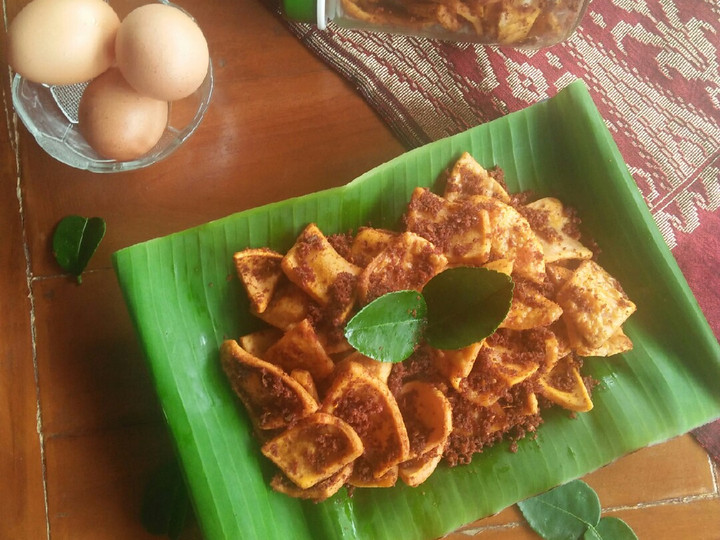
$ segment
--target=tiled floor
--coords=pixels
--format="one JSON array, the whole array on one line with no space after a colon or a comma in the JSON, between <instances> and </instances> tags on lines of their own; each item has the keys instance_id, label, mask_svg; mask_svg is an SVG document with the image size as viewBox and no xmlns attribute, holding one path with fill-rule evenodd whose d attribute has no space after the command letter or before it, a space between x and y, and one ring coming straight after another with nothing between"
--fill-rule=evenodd
<instances>
[{"instance_id":1,"label":"tiled floor","mask_svg":"<svg viewBox=\"0 0 720 540\"><path fill-rule=\"evenodd\" d=\"M603 515L619 517L627 522L641 539L666 538L715 540L720 537L718 514L720 510L720 498L717 469L704 451L689 434L656 446L643 449L588 475L584 479L597 493L603 508ZM474 523L449 536L450 540L462 540L469 536L484 539L507 539L538 538L525 524L517 507L512 507L496 515Z\"/></svg>"},{"instance_id":2,"label":"tiled floor","mask_svg":"<svg viewBox=\"0 0 720 540\"><path fill-rule=\"evenodd\" d=\"M100 540L153 538L144 532L137 517L143 488L150 471L172 454L159 406L110 262L110 253L133 243L193 226L246 208L343 183L405 150L353 89L312 57L258 1L184 1L202 26L214 28L209 37L216 73L216 95L203 125L179 153L148 170L102 177L60 165L41 151L10 111L9 72L2 71L4 110L0 144L0 307L0 539ZM720 539L720 497L717 474L704 451L687 435L624 458L585 479L597 490L607 513L622 516L643 539ZM79 285L59 270L51 254L50 240L55 224L67 214L104 217L109 232ZM449 536L455 540L474 535L480 538L533 538L513 507ZM9 21L25 2L21 0L2 1ZM198 538L197 530L189 530L186 538Z\"/></svg>"}]
</instances>

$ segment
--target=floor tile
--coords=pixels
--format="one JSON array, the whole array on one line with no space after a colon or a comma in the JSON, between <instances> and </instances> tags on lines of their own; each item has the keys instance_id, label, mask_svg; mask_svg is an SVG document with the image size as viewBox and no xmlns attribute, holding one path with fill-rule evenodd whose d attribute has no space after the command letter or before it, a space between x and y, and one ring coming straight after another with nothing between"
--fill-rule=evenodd
<instances>
[{"instance_id":1,"label":"floor tile","mask_svg":"<svg viewBox=\"0 0 720 540\"><path fill-rule=\"evenodd\" d=\"M151 471L173 455L163 423L154 424L96 431L79 435L50 437L46 441L49 519L52 540L140 540L156 538L145 532L139 519L139 514L144 488Z\"/></svg>"},{"instance_id":2,"label":"floor tile","mask_svg":"<svg viewBox=\"0 0 720 540\"><path fill-rule=\"evenodd\" d=\"M589 475L585 479L597 492L603 507L611 507L633 505L642 502L662 501L675 498L712 493L715 489L711 467L706 451L688 434L673 439L665 443L645 448L627 456L616 462Z\"/></svg>"},{"instance_id":3,"label":"floor tile","mask_svg":"<svg viewBox=\"0 0 720 540\"><path fill-rule=\"evenodd\" d=\"M658 538L684 540L718 540L720 536L720 499L716 496L711 498L703 498L680 504L663 504L603 513L603 517L608 516L618 517L626 522L641 540ZM513 525L482 527L475 529L468 529L448 535L444 540L467 540L471 539L486 540L537 540L541 538L525 524Z\"/></svg>"},{"instance_id":4,"label":"floor tile","mask_svg":"<svg viewBox=\"0 0 720 540\"><path fill-rule=\"evenodd\" d=\"M21 210L16 193L16 173L15 157L10 144L8 130L4 128L0 130L0 193L0 261L4 262L0 276L0 342L3 351L0 360L0 480L0 538L43 538L46 526L40 441L37 431L37 400L32 345L30 334L30 305L25 267L25 256L22 240ZM7 88L7 69L0 77L3 91Z\"/></svg>"},{"instance_id":5,"label":"floor tile","mask_svg":"<svg viewBox=\"0 0 720 540\"><path fill-rule=\"evenodd\" d=\"M46 437L61 434L95 430L111 426L145 423L160 420L160 409L151 383L151 379L113 271L101 270L86 273L80 286L71 278L56 278L36 280L33 285L36 307L36 341L43 429Z\"/></svg>"},{"instance_id":6,"label":"floor tile","mask_svg":"<svg viewBox=\"0 0 720 540\"><path fill-rule=\"evenodd\" d=\"M683 540L718 540L720 536L720 498L716 497L710 499L698 500L681 504L668 504L620 511L607 514L621 518L631 527L640 539L665 538Z\"/></svg>"},{"instance_id":7,"label":"floor tile","mask_svg":"<svg viewBox=\"0 0 720 540\"><path fill-rule=\"evenodd\" d=\"M690 435L685 435L658 445L642 449L582 478L597 492L604 509L672 499L682 497L716 494L716 485L713 479L711 466L706 453ZM492 529L499 529L494 534L502 535L509 534L503 527L519 523L524 519L517 506L513 505L497 514L462 527L459 532Z\"/></svg>"},{"instance_id":8,"label":"floor tile","mask_svg":"<svg viewBox=\"0 0 720 540\"><path fill-rule=\"evenodd\" d=\"M526 524L509 524L511 525L485 527L479 528L467 528L444 537L443 540L468 540L472 539L491 540L539 540L540 537Z\"/></svg>"}]
</instances>

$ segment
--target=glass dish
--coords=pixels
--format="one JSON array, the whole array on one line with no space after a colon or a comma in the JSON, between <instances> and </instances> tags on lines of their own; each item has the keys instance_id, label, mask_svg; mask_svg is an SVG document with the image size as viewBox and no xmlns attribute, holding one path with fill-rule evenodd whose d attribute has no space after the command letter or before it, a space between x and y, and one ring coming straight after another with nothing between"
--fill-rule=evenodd
<instances>
[{"instance_id":1,"label":"glass dish","mask_svg":"<svg viewBox=\"0 0 720 540\"><path fill-rule=\"evenodd\" d=\"M18 74L14 76L11 87L12 101L18 116L43 150L58 161L73 167L98 173L108 173L133 170L146 167L167 157L188 139L197 128L207 111L211 98L214 84L212 62L210 62L207 74L201 86L192 94L186 98L172 102L169 106L168 123L160 140L151 150L139 158L128 161L118 161L102 157L90 147L78 129L78 106L87 82L64 86L48 85L28 81Z\"/></svg>"},{"instance_id":2,"label":"glass dish","mask_svg":"<svg viewBox=\"0 0 720 540\"><path fill-rule=\"evenodd\" d=\"M496 513L520 500L586 474L634 450L675 437L720 416L720 347L667 247L610 134L584 85L578 81L542 103L411 151L372 170L347 185L249 210L194 228L123 249L112 256L116 272L143 347L205 538L212 540L229 538L414 540L437 538L473 520ZM432 186L442 171L465 150L486 167L501 166L510 191L531 190L539 196L555 196L577 210L585 228L601 249L598 262L619 280L638 308L624 328L635 344L633 351L612 357L586 359L584 371L599 382L593 392L594 410L570 418L566 410L547 409L536 436L520 440L514 453L505 442L477 454L471 464L452 468L441 465L424 484L415 489L399 484L389 489L356 489L351 498L344 490L319 505L275 493L268 485L274 470L262 455L245 411L234 395L219 366L218 349L223 339L239 337L257 327L235 272L231 254L244 248L266 246L285 252L306 224L315 221L324 233L346 232L366 223L396 229L415 186Z\"/></svg>"}]
</instances>

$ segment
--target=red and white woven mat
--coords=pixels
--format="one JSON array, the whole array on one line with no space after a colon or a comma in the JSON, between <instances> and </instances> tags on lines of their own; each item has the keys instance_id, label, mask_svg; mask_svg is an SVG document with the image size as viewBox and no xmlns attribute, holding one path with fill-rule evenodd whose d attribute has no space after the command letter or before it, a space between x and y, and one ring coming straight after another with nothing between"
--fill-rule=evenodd
<instances>
[{"instance_id":1,"label":"red and white woven mat","mask_svg":"<svg viewBox=\"0 0 720 540\"><path fill-rule=\"evenodd\" d=\"M608 126L648 206L697 299L717 338L720 334L720 3L714 0L593 0L579 28L567 42L539 51L522 51L383 34L373 34L330 27L321 33L312 25L289 23L289 27L307 47L349 80L409 149L467 129L552 96L574 79L583 79ZM696 437L720 463L720 420L695 432Z\"/></svg>"}]
</instances>

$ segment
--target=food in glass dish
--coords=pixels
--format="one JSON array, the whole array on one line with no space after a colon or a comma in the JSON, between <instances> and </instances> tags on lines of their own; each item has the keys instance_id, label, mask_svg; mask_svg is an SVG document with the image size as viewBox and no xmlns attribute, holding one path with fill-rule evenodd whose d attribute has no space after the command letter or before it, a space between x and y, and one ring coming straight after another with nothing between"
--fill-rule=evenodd
<instances>
[{"instance_id":1,"label":"food in glass dish","mask_svg":"<svg viewBox=\"0 0 720 540\"><path fill-rule=\"evenodd\" d=\"M583 0L339 0L342 17L363 22L375 28L384 28L405 33L425 33L459 40L464 36L469 41L505 45L539 47L559 42L570 35L582 17L587 2Z\"/></svg>"},{"instance_id":2,"label":"food in glass dish","mask_svg":"<svg viewBox=\"0 0 720 540\"><path fill-rule=\"evenodd\" d=\"M615 355L633 348L621 326L636 309L617 281L595 261L591 244L581 237L577 215L556 198L531 199L530 194L509 195L499 167L488 171L465 152L441 178L442 196L426 188L415 188L404 215L404 231L394 231L364 227L352 233L326 236L314 223L308 224L284 255L266 248L244 250L233 255L237 273L246 290L253 313L268 327L222 344L221 363L229 381L246 408L262 445L262 452L279 467L271 484L274 489L290 496L322 501L346 485L357 488L394 486L399 480L412 487L422 484L443 460L450 466L469 463L477 452L502 440L516 441L539 427L542 409L557 405L575 413L592 409L591 382L581 375L582 357ZM353 348L345 337L344 326L358 310L388 293L405 290L420 291L435 276L456 267L481 267L511 276L514 286L507 315L487 338L457 349L440 349L421 340L407 359L397 363L380 362Z\"/></svg>"}]
</instances>

